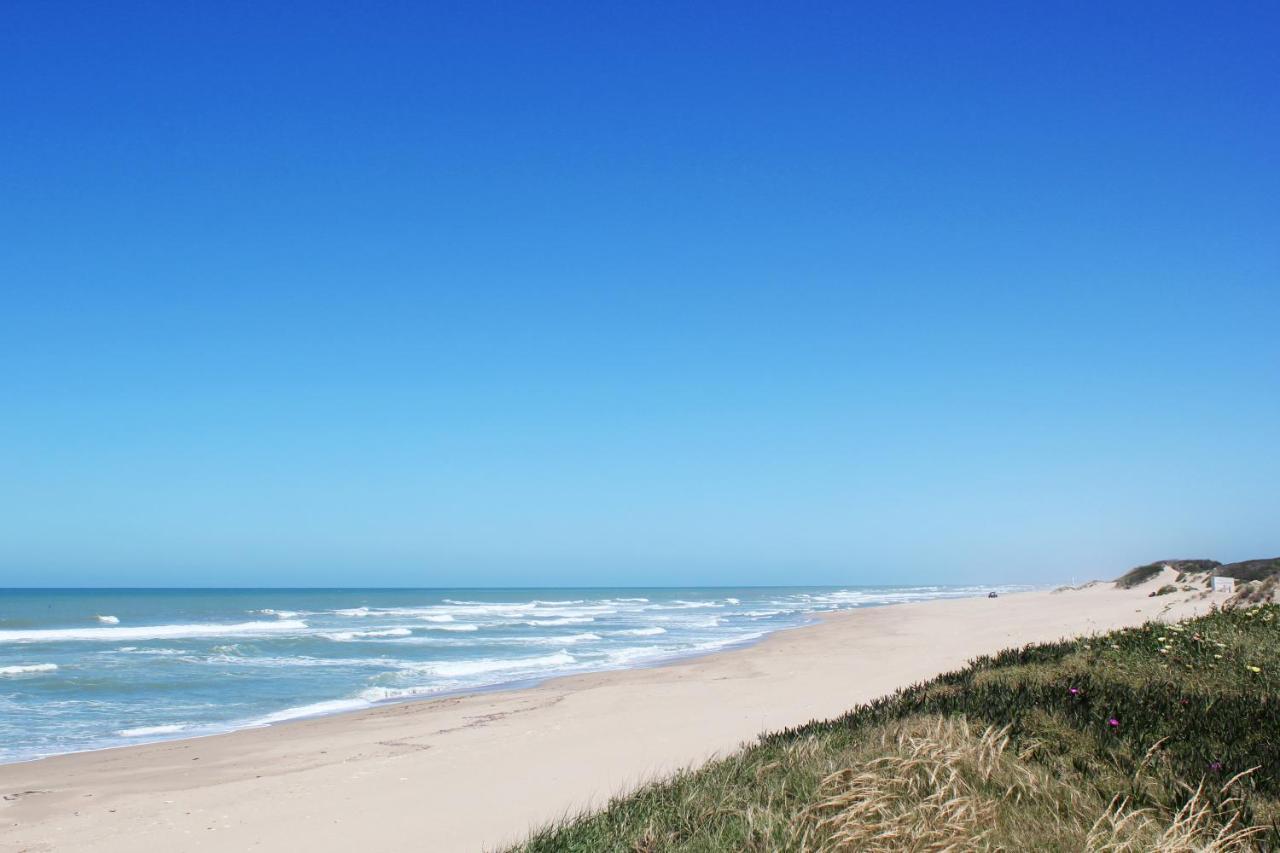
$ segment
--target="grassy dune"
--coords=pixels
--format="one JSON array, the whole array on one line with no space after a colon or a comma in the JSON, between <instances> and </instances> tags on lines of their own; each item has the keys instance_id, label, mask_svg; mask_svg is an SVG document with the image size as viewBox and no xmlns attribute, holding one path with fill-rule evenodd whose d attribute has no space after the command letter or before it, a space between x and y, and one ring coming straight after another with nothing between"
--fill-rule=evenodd
<instances>
[{"instance_id":1,"label":"grassy dune","mask_svg":"<svg viewBox=\"0 0 1280 853\"><path fill-rule=\"evenodd\" d=\"M1220 569L1222 564L1214 560L1196 559L1179 559L1177 560L1163 560L1133 568L1120 577L1116 579L1115 583L1119 588L1124 589L1139 585L1156 576L1166 567L1185 574L1203 574L1207 578L1209 572Z\"/></svg>"},{"instance_id":2,"label":"grassy dune","mask_svg":"<svg viewBox=\"0 0 1280 853\"><path fill-rule=\"evenodd\" d=\"M935 850L958 849L1161 851L1276 849L1280 844L1280 606L1223 611L1176 625L1155 623L1102 636L1006 651L829 720L770 735L737 753L614 800L605 809L546 828L515 849L524 851Z\"/></svg>"}]
</instances>

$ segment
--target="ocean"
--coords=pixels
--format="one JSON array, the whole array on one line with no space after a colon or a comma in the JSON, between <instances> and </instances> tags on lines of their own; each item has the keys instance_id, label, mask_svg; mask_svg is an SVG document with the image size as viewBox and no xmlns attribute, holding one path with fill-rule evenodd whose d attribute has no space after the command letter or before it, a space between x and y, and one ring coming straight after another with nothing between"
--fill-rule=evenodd
<instances>
[{"instance_id":1,"label":"ocean","mask_svg":"<svg viewBox=\"0 0 1280 853\"><path fill-rule=\"evenodd\" d=\"M1014 587L926 587L591 589L226 589L0 590L0 762L21 761L54 754L216 733L415 698L534 682L553 676L650 665L752 642L774 631L800 625L822 612L929 599L971 596Z\"/></svg>"}]
</instances>

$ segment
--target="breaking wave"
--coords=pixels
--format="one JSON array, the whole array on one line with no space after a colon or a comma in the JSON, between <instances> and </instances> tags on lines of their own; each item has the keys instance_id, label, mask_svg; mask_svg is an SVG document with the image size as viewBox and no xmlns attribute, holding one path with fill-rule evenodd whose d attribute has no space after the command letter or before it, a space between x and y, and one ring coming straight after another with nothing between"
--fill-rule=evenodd
<instances>
[{"instance_id":1,"label":"breaking wave","mask_svg":"<svg viewBox=\"0 0 1280 853\"><path fill-rule=\"evenodd\" d=\"M0 667L0 675L21 675L55 671L58 669L58 665L51 663L41 663L43 664L20 665Z\"/></svg>"},{"instance_id":2,"label":"breaking wave","mask_svg":"<svg viewBox=\"0 0 1280 853\"><path fill-rule=\"evenodd\" d=\"M183 624L142 627L115 627L72 629L0 630L0 643L36 643L82 641L140 641L162 639L265 635L303 631L307 628L306 623L294 620L283 620L274 622L254 622L231 624Z\"/></svg>"}]
</instances>

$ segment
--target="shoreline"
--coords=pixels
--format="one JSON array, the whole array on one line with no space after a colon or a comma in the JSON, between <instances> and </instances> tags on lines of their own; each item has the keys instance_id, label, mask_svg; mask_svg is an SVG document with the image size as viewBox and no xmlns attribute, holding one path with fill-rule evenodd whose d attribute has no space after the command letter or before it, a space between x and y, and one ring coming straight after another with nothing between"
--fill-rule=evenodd
<instances>
[{"instance_id":1,"label":"shoreline","mask_svg":"<svg viewBox=\"0 0 1280 853\"><path fill-rule=\"evenodd\" d=\"M170 736L146 736L66 751L0 761L0 768L33 763L55 758L222 736L244 731L278 727L301 721L335 717L409 703L428 702L465 696L534 688L559 679L577 676L661 667L753 646L776 634L807 627L819 623L825 616L873 607L887 607L909 602L888 601L805 614L800 622L762 630L759 634L738 639L712 649L677 652L634 663L573 672L536 675L488 684L447 689L436 692L374 700L339 697L281 710L264 716L223 723L211 723L189 732L175 732ZM1049 590L1049 586L994 584L983 588L982 592L924 600L953 600L982 597L992 590L1000 590L1002 595ZM350 706L286 716L280 719L268 719L277 715L325 705L337 705L350 702ZM432 592L471 592L470 588L446 588ZM601 587L602 590L649 590L645 587L619 588ZM530 592L547 592L545 588L510 588ZM751 588L786 590L792 587L766 586ZM917 590L919 586L903 585L900 589ZM129 592L124 588L106 588L114 591ZM844 590L859 587L829 587ZM742 587L722 587L731 591ZM569 592L579 588L564 588Z\"/></svg>"},{"instance_id":2,"label":"shoreline","mask_svg":"<svg viewBox=\"0 0 1280 853\"><path fill-rule=\"evenodd\" d=\"M180 734L169 738L140 739L135 742L107 745L0 762L0 770L10 767L25 765L67 757L221 737L243 732L279 728L302 722L336 718L408 704L430 703L442 700L504 692L511 692L537 688L562 679L664 667L752 647L777 634L813 627L829 615L874 607L893 607L899 602L861 606L847 610L818 612L806 615L806 622L784 626L710 650L699 651L622 666L574 673L554 674L427 694L369 701L365 706L317 712L264 723L251 723L204 733Z\"/></svg>"},{"instance_id":3,"label":"shoreline","mask_svg":"<svg viewBox=\"0 0 1280 853\"><path fill-rule=\"evenodd\" d=\"M637 667L555 676L529 686L505 685L450 697L431 696L223 733L120 746L0 765L0 841L24 850L128 850L149 842L168 849L213 850L305 845L319 850L413 847L436 850L472 850L518 840L530 827L602 802L638 783L725 752L765 732L829 716L1002 648L1114 628L1167 614L1173 619L1206 609L1217 600L1193 593L1147 598L1159 579L1127 591L1106 584L1061 592L1037 591L858 608L819 615L814 623L782 629L732 648Z\"/></svg>"}]
</instances>

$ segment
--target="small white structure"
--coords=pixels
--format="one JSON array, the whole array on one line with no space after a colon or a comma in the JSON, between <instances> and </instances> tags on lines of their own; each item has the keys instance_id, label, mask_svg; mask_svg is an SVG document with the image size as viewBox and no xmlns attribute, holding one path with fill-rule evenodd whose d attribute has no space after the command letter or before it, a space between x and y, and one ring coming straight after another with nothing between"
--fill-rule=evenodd
<instances>
[{"instance_id":1,"label":"small white structure","mask_svg":"<svg viewBox=\"0 0 1280 853\"><path fill-rule=\"evenodd\" d=\"M1212 588L1214 592L1230 593L1234 593L1235 589L1235 579L1228 577L1218 577L1216 576L1212 578Z\"/></svg>"}]
</instances>

